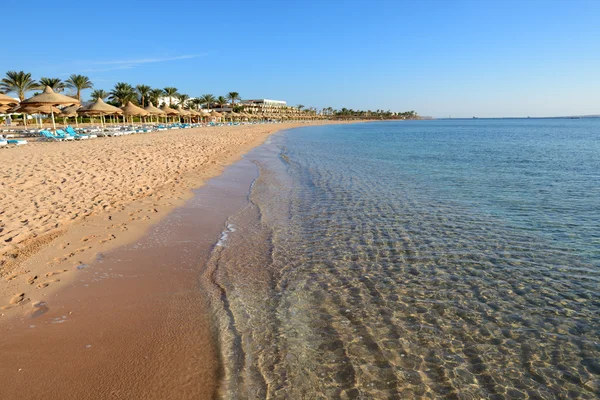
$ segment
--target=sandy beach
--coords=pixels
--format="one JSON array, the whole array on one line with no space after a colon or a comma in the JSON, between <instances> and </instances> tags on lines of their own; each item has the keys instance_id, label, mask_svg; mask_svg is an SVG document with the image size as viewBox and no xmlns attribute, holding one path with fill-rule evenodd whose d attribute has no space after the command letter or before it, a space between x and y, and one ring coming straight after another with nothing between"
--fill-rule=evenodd
<instances>
[{"instance_id":1,"label":"sandy beach","mask_svg":"<svg viewBox=\"0 0 600 400\"><path fill-rule=\"evenodd\" d=\"M67 143L34 143L0 152L3 168L0 184L0 200L4 206L0 218L0 274L2 281L0 292L0 306L5 314L16 306L57 285L58 275L64 280L66 272L94 257L98 251L104 252L130 241L191 195L190 189L201 185L206 179L216 175L223 169L278 130L306 124L250 125L231 127L208 127Z\"/></svg>"},{"instance_id":2,"label":"sandy beach","mask_svg":"<svg viewBox=\"0 0 600 400\"><path fill-rule=\"evenodd\" d=\"M0 218L1 239L0 328L3 333L0 342L0 398L16 398L17 394L30 398L186 398L191 395L212 399L217 386L219 371L210 325L202 296L197 289L198 270L197 261L208 254L221 229L228 210L225 205L247 195L243 192L220 200L219 210L201 215L188 206L175 210L193 196L192 189L200 186L278 130L307 125L305 123L197 128L68 143L36 143L0 151L3 167L0 196L4 205ZM90 357L89 343L103 344L103 350ZM169 248L162 248L155 237L169 238ZM103 264L92 271L86 269L89 263ZM46 369L61 365L60 371L48 373ZM92 386L99 390L90 395Z\"/></svg>"}]
</instances>

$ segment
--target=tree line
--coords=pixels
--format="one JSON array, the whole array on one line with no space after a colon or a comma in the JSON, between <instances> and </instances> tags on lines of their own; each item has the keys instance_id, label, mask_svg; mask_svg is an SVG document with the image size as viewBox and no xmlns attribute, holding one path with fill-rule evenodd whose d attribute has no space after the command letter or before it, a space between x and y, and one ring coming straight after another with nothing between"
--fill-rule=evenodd
<instances>
[{"instance_id":1,"label":"tree line","mask_svg":"<svg viewBox=\"0 0 600 400\"><path fill-rule=\"evenodd\" d=\"M199 109L203 106L208 109L217 104L220 108L230 104L235 112L239 110L235 103L242 100L238 92L230 92L223 96L216 97L211 94L205 94L201 96L192 98L188 94L181 93L176 87L155 88L142 84L134 86L124 82L118 82L111 91L100 89L93 90L90 97L94 101L101 99L115 106L123 106L130 102L144 107L151 103L156 106L182 107ZM73 91L70 95L81 102L81 94L83 90L95 88L92 82L86 75L73 74L67 79L41 77L38 82L33 79L31 74L23 71L8 71L0 81L0 91L4 93L15 93L21 102L25 99L28 92L43 89L48 86L56 92L60 93L68 89ZM325 107L319 112L336 119L421 119L415 111L396 112L380 110L356 110L344 108L338 110L331 107ZM302 112L315 115L319 113L316 108L298 104L297 109ZM168 98L168 104L159 104L161 98Z\"/></svg>"}]
</instances>

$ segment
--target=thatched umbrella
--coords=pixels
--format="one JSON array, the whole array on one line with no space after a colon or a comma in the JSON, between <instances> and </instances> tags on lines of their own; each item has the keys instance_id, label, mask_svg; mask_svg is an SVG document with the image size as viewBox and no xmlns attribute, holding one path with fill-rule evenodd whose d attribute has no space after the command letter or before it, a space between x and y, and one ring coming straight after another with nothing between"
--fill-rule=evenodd
<instances>
[{"instance_id":1,"label":"thatched umbrella","mask_svg":"<svg viewBox=\"0 0 600 400\"><path fill-rule=\"evenodd\" d=\"M71 97L56 93L47 85L42 93L25 100L21 103L22 105L37 106L47 106L66 105L70 105L79 104L79 100L75 99ZM56 126L54 117L54 113L51 108L50 111L52 116L53 128L56 129Z\"/></svg>"},{"instance_id":2,"label":"thatched umbrella","mask_svg":"<svg viewBox=\"0 0 600 400\"><path fill-rule=\"evenodd\" d=\"M4 94L0 93L0 105L14 105L19 104L19 101L11 97Z\"/></svg>"},{"instance_id":3,"label":"thatched umbrella","mask_svg":"<svg viewBox=\"0 0 600 400\"><path fill-rule=\"evenodd\" d=\"M77 110L81 108L79 105L74 105L65 108L61 110L61 115L63 118L63 124L65 123L64 118L75 117L76 126L78 126L78 122L77 115L78 117Z\"/></svg>"},{"instance_id":4,"label":"thatched umbrella","mask_svg":"<svg viewBox=\"0 0 600 400\"><path fill-rule=\"evenodd\" d=\"M176 110L169 107L165 104L160 109L165 112L167 116L179 116L179 112Z\"/></svg>"},{"instance_id":5,"label":"thatched umbrella","mask_svg":"<svg viewBox=\"0 0 600 400\"><path fill-rule=\"evenodd\" d=\"M52 113L57 114L61 114L61 110L53 106L47 105L44 106L40 105L32 105L20 104L9 109L9 112L14 113L31 114L29 115L36 114L45 114L47 115ZM42 126L41 118L39 121L36 120L40 125L41 128Z\"/></svg>"},{"instance_id":6,"label":"thatched umbrella","mask_svg":"<svg viewBox=\"0 0 600 400\"><path fill-rule=\"evenodd\" d=\"M202 113L196 110L192 109L189 110L192 115L192 116L196 117L200 117L200 119L203 115Z\"/></svg>"},{"instance_id":7,"label":"thatched umbrella","mask_svg":"<svg viewBox=\"0 0 600 400\"><path fill-rule=\"evenodd\" d=\"M183 117L183 118L185 122L185 118L190 116L191 114L190 112L186 110L181 108L177 108L177 112L178 111L180 116Z\"/></svg>"},{"instance_id":8,"label":"thatched umbrella","mask_svg":"<svg viewBox=\"0 0 600 400\"><path fill-rule=\"evenodd\" d=\"M88 106L78 110L78 113L85 115L92 116L100 116L101 122L103 127L105 124L103 117L107 115L118 115L123 114L123 110L119 108L106 103L99 97L95 102Z\"/></svg>"},{"instance_id":9,"label":"thatched umbrella","mask_svg":"<svg viewBox=\"0 0 600 400\"><path fill-rule=\"evenodd\" d=\"M203 119L206 118L208 119L210 116L210 112L209 112L205 110L200 110L198 113L199 117L200 116L202 123L203 121Z\"/></svg>"},{"instance_id":10,"label":"thatched umbrella","mask_svg":"<svg viewBox=\"0 0 600 400\"><path fill-rule=\"evenodd\" d=\"M143 109L146 110L151 116L153 115L155 116L166 115L166 112L160 109L153 106L152 102L148 102L150 103Z\"/></svg>"},{"instance_id":11,"label":"thatched umbrella","mask_svg":"<svg viewBox=\"0 0 600 400\"><path fill-rule=\"evenodd\" d=\"M216 118L220 118L218 119L222 118L223 115L213 110L210 114L211 117Z\"/></svg>"},{"instance_id":12,"label":"thatched umbrella","mask_svg":"<svg viewBox=\"0 0 600 400\"><path fill-rule=\"evenodd\" d=\"M135 105L130 101L123 107L121 107L125 116L131 116L132 118L132 125L133 123L133 116L145 116L149 115L149 112Z\"/></svg>"}]
</instances>

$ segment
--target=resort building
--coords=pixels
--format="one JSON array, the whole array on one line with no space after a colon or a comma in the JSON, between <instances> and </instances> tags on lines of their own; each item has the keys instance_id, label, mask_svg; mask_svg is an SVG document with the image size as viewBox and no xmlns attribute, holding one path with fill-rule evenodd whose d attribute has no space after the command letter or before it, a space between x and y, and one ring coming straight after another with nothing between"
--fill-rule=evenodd
<instances>
[{"instance_id":1,"label":"resort building","mask_svg":"<svg viewBox=\"0 0 600 400\"><path fill-rule=\"evenodd\" d=\"M245 112L250 112L255 114L262 113L280 113L285 112L289 113L291 110L296 108L288 107L286 101L275 100L265 99L252 99L250 100L243 100L238 104L243 107Z\"/></svg>"}]
</instances>

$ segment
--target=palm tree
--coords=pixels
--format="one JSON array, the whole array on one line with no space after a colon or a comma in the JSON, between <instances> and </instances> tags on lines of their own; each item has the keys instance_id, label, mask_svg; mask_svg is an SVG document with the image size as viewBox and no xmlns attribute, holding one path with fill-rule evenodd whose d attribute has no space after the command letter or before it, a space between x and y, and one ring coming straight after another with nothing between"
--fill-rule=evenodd
<instances>
[{"instance_id":1,"label":"palm tree","mask_svg":"<svg viewBox=\"0 0 600 400\"><path fill-rule=\"evenodd\" d=\"M200 97L202 104L206 105L206 108L209 109L211 105L212 103L213 105L216 101L215 97L211 94L205 94Z\"/></svg>"},{"instance_id":2,"label":"palm tree","mask_svg":"<svg viewBox=\"0 0 600 400\"><path fill-rule=\"evenodd\" d=\"M110 92L109 96L110 100L117 102L122 106L126 105L130 101L135 102L137 99L136 91L129 83L120 82L115 85L114 89Z\"/></svg>"},{"instance_id":3,"label":"palm tree","mask_svg":"<svg viewBox=\"0 0 600 400\"><path fill-rule=\"evenodd\" d=\"M33 80L30 73L26 73L23 71L8 71L5 78L0 81L0 90L7 93L12 92L16 93L21 101L25 100L25 96L28 91L34 90L39 88L38 83Z\"/></svg>"},{"instance_id":4,"label":"palm tree","mask_svg":"<svg viewBox=\"0 0 600 400\"><path fill-rule=\"evenodd\" d=\"M232 108L235 104L236 99L237 100L241 100L239 93L235 92L230 92L227 94L227 98L231 101L232 105Z\"/></svg>"},{"instance_id":5,"label":"palm tree","mask_svg":"<svg viewBox=\"0 0 600 400\"><path fill-rule=\"evenodd\" d=\"M146 106L146 100L149 99L149 95L151 90L151 87L146 85L138 85L137 84L136 89L139 95L140 95L139 102L141 104L142 108Z\"/></svg>"},{"instance_id":6,"label":"palm tree","mask_svg":"<svg viewBox=\"0 0 600 400\"><path fill-rule=\"evenodd\" d=\"M219 105L221 109L222 110L225 104L226 106L227 102L227 98L224 97L224 96L220 96L216 99L216 103L219 104Z\"/></svg>"},{"instance_id":7,"label":"palm tree","mask_svg":"<svg viewBox=\"0 0 600 400\"><path fill-rule=\"evenodd\" d=\"M190 97L186 94L179 94L176 96L179 101L179 106L181 106L183 108L186 104L186 103Z\"/></svg>"},{"instance_id":8,"label":"palm tree","mask_svg":"<svg viewBox=\"0 0 600 400\"><path fill-rule=\"evenodd\" d=\"M92 89L93 85L90 79L86 76L82 75L72 74L66 82L66 87L76 90L76 95L78 100L81 101L81 91L87 89Z\"/></svg>"},{"instance_id":9,"label":"palm tree","mask_svg":"<svg viewBox=\"0 0 600 400\"><path fill-rule=\"evenodd\" d=\"M61 79L57 78L50 78L42 77L39 82L40 84L40 88L44 88L47 86L51 88L56 92L61 92L65 89L65 84Z\"/></svg>"},{"instance_id":10,"label":"palm tree","mask_svg":"<svg viewBox=\"0 0 600 400\"><path fill-rule=\"evenodd\" d=\"M202 99L200 98L193 98L187 103L191 106L197 111L202 103Z\"/></svg>"},{"instance_id":11,"label":"palm tree","mask_svg":"<svg viewBox=\"0 0 600 400\"><path fill-rule=\"evenodd\" d=\"M160 97L164 96L165 92L161 89L155 88L157 89L152 89L148 95L149 100L155 105L158 106L159 101Z\"/></svg>"},{"instance_id":12,"label":"palm tree","mask_svg":"<svg viewBox=\"0 0 600 400\"><path fill-rule=\"evenodd\" d=\"M177 88L171 87L167 87L162 90L166 93L165 94L169 97L169 107L173 106L172 105L172 98L176 96L178 92Z\"/></svg>"},{"instance_id":13,"label":"palm tree","mask_svg":"<svg viewBox=\"0 0 600 400\"><path fill-rule=\"evenodd\" d=\"M90 96L93 101L97 101L98 99L102 99L102 100L106 99L109 95L109 93L101 89L95 89L91 94L91 96Z\"/></svg>"},{"instance_id":14,"label":"palm tree","mask_svg":"<svg viewBox=\"0 0 600 400\"><path fill-rule=\"evenodd\" d=\"M302 110L305 106L301 104L298 104L297 107L299 111L303 111Z\"/></svg>"}]
</instances>

